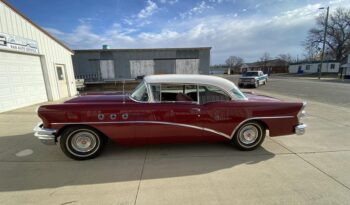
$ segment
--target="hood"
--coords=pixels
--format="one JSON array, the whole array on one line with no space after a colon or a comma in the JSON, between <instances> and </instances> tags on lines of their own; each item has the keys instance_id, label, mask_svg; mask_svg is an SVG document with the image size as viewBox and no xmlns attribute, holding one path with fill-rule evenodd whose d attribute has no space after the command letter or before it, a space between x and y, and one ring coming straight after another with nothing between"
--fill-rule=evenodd
<instances>
[{"instance_id":1,"label":"hood","mask_svg":"<svg viewBox=\"0 0 350 205\"><path fill-rule=\"evenodd\" d=\"M262 102L260 101L269 102L280 102L281 100L271 97L262 95L258 95L250 93L244 93L246 97L247 97L249 101L258 101Z\"/></svg>"},{"instance_id":2,"label":"hood","mask_svg":"<svg viewBox=\"0 0 350 205\"><path fill-rule=\"evenodd\" d=\"M240 79L254 79L259 76L241 76Z\"/></svg>"},{"instance_id":3,"label":"hood","mask_svg":"<svg viewBox=\"0 0 350 205\"><path fill-rule=\"evenodd\" d=\"M134 102L130 99L129 95L125 95L119 94L121 95L111 94L89 94L85 95L79 96L64 102L65 103L116 103L125 101L126 102Z\"/></svg>"}]
</instances>

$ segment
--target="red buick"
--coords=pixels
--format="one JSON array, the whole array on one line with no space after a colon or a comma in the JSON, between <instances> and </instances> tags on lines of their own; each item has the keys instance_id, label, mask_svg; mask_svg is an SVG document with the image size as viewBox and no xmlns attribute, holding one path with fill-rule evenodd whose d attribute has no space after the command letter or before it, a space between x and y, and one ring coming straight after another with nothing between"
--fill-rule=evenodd
<instances>
[{"instance_id":1,"label":"red buick","mask_svg":"<svg viewBox=\"0 0 350 205\"><path fill-rule=\"evenodd\" d=\"M38 114L42 121L34 128L35 134L43 143L52 145L59 143L62 150L68 157L79 160L94 158L100 154L109 139L121 145L167 143L178 143L227 141L241 150L253 150L260 146L263 141L268 129L270 137L294 134L304 134L306 126L299 119L304 116L305 103L297 102L286 102L271 97L242 93L231 81L218 77L203 75L174 75L158 75L146 76L131 95L107 95L99 94L79 96L60 104L44 105L39 107Z\"/></svg>"}]
</instances>

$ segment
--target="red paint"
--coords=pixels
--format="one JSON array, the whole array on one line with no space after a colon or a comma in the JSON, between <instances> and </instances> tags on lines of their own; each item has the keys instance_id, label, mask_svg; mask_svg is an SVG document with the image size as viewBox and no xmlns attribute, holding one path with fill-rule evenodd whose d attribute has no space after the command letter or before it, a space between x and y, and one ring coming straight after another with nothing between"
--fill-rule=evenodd
<instances>
[{"instance_id":1,"label":"red paint","mask_svg":"<svg viewBox=\"0 0 350 205\"><path fill-rule=\"evenodd\" d=\"M78 97L61 104L40 106L38 113L44 123L44 127L57 129L60 131L66 125L63 123L86 123L100 131L114 141L120 144L144 144L167 143L210 141L223 141L228 140L226 137L210 132L190 127L177 126L173 125L148 123L146 122L158 122L175 123L183 125L188 125L205 128L226 134L227 136L231 136L234 129L243 121L248 118L259 117L293 116L292 118L260 119L268 128L270 132L270 136L276 136L294 134L294 128L298 123L297 114L302 107L302 103L289 102L285 102L265 96L259 96L247 93L248 101L230 101L214 102L201 105L183 102L173 103L142 103L131 100L128 96L118 95L87 95ZM98 119L98 114L104 114L104 120ZM125 119L121 116L127 112L129 118ZM116 119L110 119L110 114L116 114ZM121 124L111 123L113 122L124 122ZM139 122L145 121L141 123L133 123L133 121Z\"/></svg>"}]
</instances>

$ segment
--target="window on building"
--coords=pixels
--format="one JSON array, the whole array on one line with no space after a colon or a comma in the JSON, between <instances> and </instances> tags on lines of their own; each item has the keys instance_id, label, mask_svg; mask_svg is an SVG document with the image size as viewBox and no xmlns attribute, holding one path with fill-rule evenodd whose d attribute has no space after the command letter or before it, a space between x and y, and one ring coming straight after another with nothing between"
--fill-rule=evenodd
<instances>
[{"instance_id":1,"label":"window on building","mask_svg":"<svg viewBox=\"0 0 350 205\"><path fill-rule=\"evenodd\" d=\"M330 69L335 69L335 64L331 64Z\"/></svg>"},{"instance_id":2,"label":"window on building","mask_svg":"<svg viewBox=\"0 0 350 205\"><path fill-rule=\"evenodd\" d=\"M310 70L310 65L306 65L305 71L306 70Z\"/></svg>"},{"instance_id":3,"label":"window on building","mask_svg":"<svg viewBox=\"0 0 350 205\"><path fill-rule=\"evenodd\" d=\"M58 80L64 80L63 70L62 67L56 67L57 70Z\"/></svg>"}]
</instances>

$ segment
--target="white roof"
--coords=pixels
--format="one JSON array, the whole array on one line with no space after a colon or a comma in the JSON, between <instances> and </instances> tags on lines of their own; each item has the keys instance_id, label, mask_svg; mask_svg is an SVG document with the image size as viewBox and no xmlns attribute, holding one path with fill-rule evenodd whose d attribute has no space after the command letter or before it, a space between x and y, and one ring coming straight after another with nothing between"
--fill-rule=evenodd
<instances>
[{"instance_id":1,"label":"white roof","mask_svg":"<svg viewBox=\"0 0 350 205\"><path fill-rule=\"evenodd\" d=\"M212 85L218 87L227 91L229 91L234 88L237 88L234 83L228 80L221 77L205 75L191 74L167 74L163 75L153 75L145 76L143 80L147 83L184 83L197 84Z\"/></svg>"}]
</instances>

